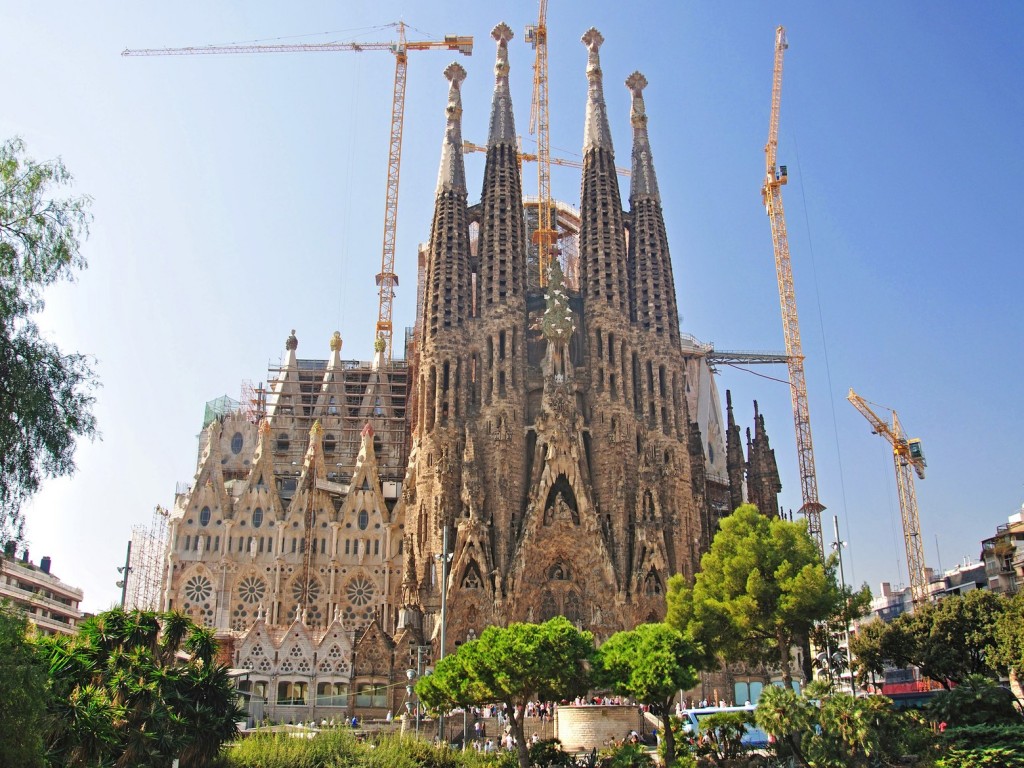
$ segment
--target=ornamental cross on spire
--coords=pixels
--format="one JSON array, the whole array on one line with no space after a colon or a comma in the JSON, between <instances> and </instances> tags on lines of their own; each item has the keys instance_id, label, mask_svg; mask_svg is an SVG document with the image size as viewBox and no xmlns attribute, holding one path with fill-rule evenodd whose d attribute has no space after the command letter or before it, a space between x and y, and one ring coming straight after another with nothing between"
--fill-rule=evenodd
<instances>
[{"instance_id":1,"label":"ornamental cross on spire","mask_svg":"<svg viewBox=\"0 0 1024 768\"><path fill-rule=\"evenodd\" d=\"M586 72L589 84L586 111L584 143L584 153L593 148L602 148L612 151L612 145L610 131L603 94L602 77L598 50L605 40L599 31L592 27L580 38L588 50L588 62Z\"/></svg>"},{"instance_id":2,"label":"ornamental cross on spire","mask_svg":"<svg viewBox=\"0 0 1024 768\"><path fill-rule=\"evenodd\" d=\"M466 75L466 71L458 62L453 62L444 71L444 75L450 82L448 98L446 109L447 121L442 149L437 188L437 192L448 191L465 194L466 190L465 172L462 154L461 122L462 110L460 86Z\"/></svg>"},{"instance_id":3,"label":"ornamental cross on spire","mask_svg":"<svg viewBox=\"0 0 1024 768\"><path fill-rule=\"evenodd\" d=\"M511 28L503 22L495 26L491 34L497 44L495 68L495 83L488 137L488 147L500 143L512 143L516 141L508 77L510 68L508 58L508 43L514 36Z\"/></svg>"},{"instance_id":4,"label":"ornamental cross on spire","mask_svg":"<svg viewBox=\"0 0 1024 768\"><path fill-rule=\"evenodd\" d=\"M654 168L647 127L647 118L643 96L643 91L649 83L640 71L635 71L626 79L625 84L632 94L631 117L634 138L632 153L632 166L630 200L646 199L660 201L658 186Z\"/></svg>"}]
</instances>

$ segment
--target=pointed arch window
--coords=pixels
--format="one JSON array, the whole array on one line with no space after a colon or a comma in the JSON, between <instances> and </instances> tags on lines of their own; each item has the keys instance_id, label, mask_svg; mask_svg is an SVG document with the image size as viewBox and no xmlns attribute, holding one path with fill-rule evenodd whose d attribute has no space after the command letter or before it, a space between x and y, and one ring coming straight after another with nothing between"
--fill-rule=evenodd
<instances>
[{"instance_id":1,"label":"pointed arch window","mask_svg":"<svg viewBox=\"0 0 1024 768\"><path fill-rule=\"evenodd\" d=\"M652 568L646 577L644 583L644 591L647 596L657 596L662 594L663 590L661 580L656 570Z\"/></svg>"},{"instance_id":2,"label":"pointed arch window","mask_svg":"<svg viewBox=\"0 0 1024 768\"><path fill-rule=\"evenodd\" d=\"M462 581L462 588L474 590L478 590L483 588L483 583L478 565L475 561L470 561L466 568Z\"/></svg>"},{"instance_id":3,"label":"pointed arch window","mask_svg":"<svg viewBox=\"0 0 1024 768\"><path fill-rule=\"evenodd\" d=\"M541 599L539 620L542 623L558 615L558 609L553 595L549 592L545 591Z\"/></svg>"}]
</instances>

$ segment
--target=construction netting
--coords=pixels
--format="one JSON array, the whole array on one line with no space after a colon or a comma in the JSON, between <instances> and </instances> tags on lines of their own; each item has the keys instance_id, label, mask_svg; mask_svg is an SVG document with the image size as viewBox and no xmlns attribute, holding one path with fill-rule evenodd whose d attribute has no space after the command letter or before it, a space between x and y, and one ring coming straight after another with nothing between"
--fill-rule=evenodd
<instances>
[{"instance_id":1,"label":"construction netting","mask_svg":"<svg viewBox=\"0 0 1024 768\"><path fill-rule=\"evenodd\" d=\"M240 402L226 395L222 396L206 402L204 411L203 426L203 430L216 419L228 414L238 412L242 406Z\"/></svg>"}]
</instances>

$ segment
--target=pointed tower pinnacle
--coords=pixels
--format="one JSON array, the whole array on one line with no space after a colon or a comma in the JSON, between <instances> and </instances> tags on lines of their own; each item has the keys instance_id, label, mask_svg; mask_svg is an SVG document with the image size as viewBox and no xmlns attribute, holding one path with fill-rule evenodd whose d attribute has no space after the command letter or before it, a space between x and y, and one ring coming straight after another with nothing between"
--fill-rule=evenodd
<instances>
[{"instance_id":1,"label":"pointed tower pinnacle","mask_svg":"<svg viewBox=\"0 0 1024 768\"><path fill-rule=\"evenodd\" d=\"M599 57L599 49L605 39L597 29L592 27L580 38L589 51L586 73L589 83L583 149L585 154L591 148L602 147L612 151L611 136L603 93L602 76Z\"/></svg>"},{"instance_id":2,"label":"pointed tower pinnacle","mask_svg":"<svg viewBox=\"0 0 1024 768\"><path fill-rule=\"evenodd\" d=\"M490 35L497 41L497 48L495 68L495 84L487 146L491 147L498 143L506 142L515 144L516 140L514 121L509 86L508 42L513 38L513 32L509 26L503 22L495 26Z\"/></svg>"},{"instance_id":3,"label":"pointed tower pinnacle","mask_svg":"<svg viewBox=\"0 0 1024 768\"><path fill-rule=\"evenodd\" d=\"M446 106L447 122L443 144L437 187L437 192L448 191L467 193L462 149L461 126L462 109L460 84L466 78L466 71L460 64L452 62L444 71L444 75L450 82L447 107Z\"/></svg>"},{"instance_id":4,"label":"pointed tower pinnacle","mask_svg":"<svg viewBox=\"0 0 1024 768\"><path fill-rule=\"evenodd\" d=\"M624 82L632 94L631 119L634 140L632 154L632 167L630 197L630 202L644 198L660 201L660 198L647 129L647 118L643 96L643 91L649 83L642 73L636 71Z\"/></svg>"}]
</instances>

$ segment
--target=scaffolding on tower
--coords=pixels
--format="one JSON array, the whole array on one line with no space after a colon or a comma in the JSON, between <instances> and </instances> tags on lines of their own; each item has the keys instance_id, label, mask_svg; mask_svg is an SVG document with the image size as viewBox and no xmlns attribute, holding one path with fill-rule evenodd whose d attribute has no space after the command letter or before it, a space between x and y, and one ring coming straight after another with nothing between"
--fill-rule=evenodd
<instances>
[{"instance_id":1,"label":"scaffolding on tower","mask_svg":"<svg viewBox=\"0 0 1024 768\"><path fill-rule=\"evenodd\" d=\"M168 511L158 504L154 509L149 525L133 525L131 539L131 552L129 562L129 571L126 575L128 584L124 608L130 610L158 611L162 608L161 601L166 570L165 566L168 538Z\"/></svg>"}]
</instances>

